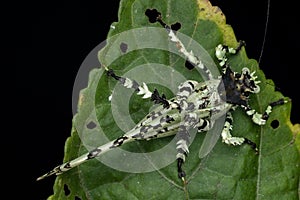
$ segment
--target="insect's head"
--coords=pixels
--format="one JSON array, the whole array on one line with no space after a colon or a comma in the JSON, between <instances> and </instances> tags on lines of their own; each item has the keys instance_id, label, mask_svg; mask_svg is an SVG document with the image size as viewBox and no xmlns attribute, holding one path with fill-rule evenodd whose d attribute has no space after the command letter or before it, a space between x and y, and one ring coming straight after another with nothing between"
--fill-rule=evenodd
<instances>
[{"instance_id":1,"label":"insect's head","mask_svg":"<svg viewBox=\"0 0 300 200\"><path fill-rule=\"evenodd\" d=\"M241 73L234 72L230 69L229 65L225 72L222 76L222 83L219 88L219 90L221 98L227 102L230 103L238 105L247 105L248 98L251 93L257 93L260 91L260 87L257 85L261 82L260 81L256 81L257 77L253 71L252 74L248 68L243 68L241 72ZM223 90L220 89L223 87Z\"/></svg>"},{"instance_id":2,"label":"insect's head","mask_svg":"<svg viewBox=\"0 0 300 200\"><path fill-rule=\"evenodd\" d=\"M259 93L260 89L261 88L257 85L261 82L260 81L256 81L257 77L256 75L255 77L255 71L251 73L249 69L245 67L244 69L243 67L241 74L238 73L234 73L235 80L237 81L236 85L238 90L241 90L242 94L246 96L249 96L249 93Z\"/></svg>"}]
</instances>

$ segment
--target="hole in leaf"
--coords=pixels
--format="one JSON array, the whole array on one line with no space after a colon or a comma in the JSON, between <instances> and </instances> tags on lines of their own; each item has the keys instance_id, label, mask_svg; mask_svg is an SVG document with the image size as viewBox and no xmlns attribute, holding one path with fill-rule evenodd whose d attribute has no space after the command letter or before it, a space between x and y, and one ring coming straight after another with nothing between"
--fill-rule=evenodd
<instances>
[{"instance_id":1,"label":"hole in leaf","mask_svg":"<svg viewBox=\"0 0 300 200\"><path fill-rule=\"evenodd\" d=\"M71 193L70 189L69 189L67 184L64 184L64 190L65 196L67 196Z\"/></svg>"},{"instance_id":2,"label":"hole in leaf","mask_svg":"<svg viewBox=\"0 0 300 200\"><path fill-rule=\"evenodd\" d=\"M93 129L97 126L96 125L92 120L91 122L90 122L85 126L89 129Z\"/></svg>"},{"instance_id":3,"label":"hole in leaf","mask_svg":"<svg viewBox=\"0 0 300 200\"><path fill-rule=\"evenodd\" d=\"M127 44L122 42L120 45L120 50L123 52L121 53L126 53L128 48L128 45Z\"/></svg>"},{"instance_id":4,"label":"hole in leaf","mask_svg":"<svg viewBox=\"0 0 300 200\"><path fill-rule=\"evenodd\" d=\"M162 21L161 17L161 13L159 12L155 9L147 9L145 12L145 14L148 18L150 23L153 23L158 22L165 28L167 27L167 23L166 25L165 22ZM175 23L170 26L170 27L173 31L177 31L181 28L181 24L178 22Z\"/></svg>"},{"instance_id":5,"label":"hole in leaf","mask_svg":"<svg viewBox=\"0 0 300 200\"><path fill-rule=\"evenodd\" d=\"M152 23L153 23L157 22L157 18L162 14L155 9L148 9L145 11L145 15L149 18L149 22Z\"/></svg>"},{"instance_id":6,"label":"hole in leaf","mask_svg":"<svg viewBox=\"0 0 300 200\"><path fill-rule=\"evenodd\" d=\"M271 123L271 127L274 129L278 128L279 126L279 121L277 120L273 120Z\"/></svg>"},{"instance_id":7,"label":"hole in leaf","mask_svg":"<svg viewBox=\"0 0 300 200\"><path fill-rule=\"evenodd\" d=\"M74 200L80 200L82 199L77 196L75 196Z\"/></svg>"},{"instance_id":8,"label":"hole in leaf","mask_svg":"<svg viewBox=\"0 0 300 200\"><path fill-rule=\"evenodd\" d=\"M187 59L185 62L185 67L190 70L194 69L196 67L188 61Z\"/></svg>"},{"instance_id":9,"label":"hole in leaf","mask_svg":"<svg viewBox=\"0 0 300 200\"><path fill-rule=\"evenodd\" d=\"M171 25L171 29L174 31L178 31L181 27L181 24L178 22L175 23Z\"/></svg>"}]
</instances>

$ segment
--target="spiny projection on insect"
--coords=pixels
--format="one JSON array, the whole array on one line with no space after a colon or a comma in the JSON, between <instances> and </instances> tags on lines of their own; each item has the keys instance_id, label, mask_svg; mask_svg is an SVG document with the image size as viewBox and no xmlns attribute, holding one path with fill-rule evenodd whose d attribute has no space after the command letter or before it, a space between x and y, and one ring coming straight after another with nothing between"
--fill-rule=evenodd
<instances>
[{"instance_id":1,"label":"spiny projection on insect","mask_svg":"<svg viewBox=\"0 0 300 200\"><path fill-rule=\"evenodd\" d=\"M219 78L214 78L211 72L193 52L187 50L181 40L177 37L176 32L180 27L180 24L168 25L163 21L161 13L154 9L147 9L145 13L148 18L150 23L159 23L166 31L171 42L175 44L181 54L183 54L188 62L206 74L208 81L202 82L198 82L194 80L189 80L182 83L178 86L178 91L175 97L171 99L167 99L164 95L160 95L158 90L150 91L145 83L140 84L136 81L125 77L119 76L111 69L104 67L108 76L113 78L126 88L135 90L138 95L142 95L142 99L149 99L159 106L151 112L132 129L118 138L94 149L87 153L75 159L58 166L49 172L39 177L37 181L53 175L59 175L87 161L95 158L113 149L130 142L137 140L148 140L175 135L177 143L176 144L177 154L176 156L178 177L186 184L186 174L182 168L189 150L190 138L189 131L194 128L201 132L210 130L214 126L215 120L222 116L226 116L225 123L221 135L222 141L229 145L237 145L248 144L258 154L257 145L248 138L240 137L235 137L231 135L233 118L231 112L238 107L242 108L255 124L264 125L268 119L273 107L287 103L287 100L283 99L270 103L267 107L264 113L261 114L254 110L248 103L249 97L253 92L255 94L260 92L259 82L256 76L247 68L243 68L240 73L232 71L227 61L227 54L237 54L245 44L242 40L237 48L228 47L221 44L216 47L215 51L215 55L219 61L219 64L222 69L222 74Z\"/></svg>"}]
</instances>

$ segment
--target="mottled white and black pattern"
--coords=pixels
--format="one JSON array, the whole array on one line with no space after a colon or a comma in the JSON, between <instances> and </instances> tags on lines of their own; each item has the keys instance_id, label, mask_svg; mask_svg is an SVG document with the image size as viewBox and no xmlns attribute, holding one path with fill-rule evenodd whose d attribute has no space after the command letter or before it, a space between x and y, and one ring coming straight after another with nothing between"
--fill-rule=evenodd
<instances>
[{"instance_id":1,"label":"mottled white and black pattern","mask_svg":"<svg viewBox=\"0 0 300 200\"><path fill-rule=\"evenodd\" d=\"M257 78L249 69L245 68L239 73L233 72L227 62L226 54L237 54L240 49L244 46L244 42L240 42L240 45L236 48L231 48L220 44L216 48L215 55L220 62L219 64L222 69L222 76L218 78L213 78L212 74L194 54L186 49L172 28L178 27L178 23L172 26L165 24L162 20L161 14L155 9L152 10L148 9L145 14L148 16L151 23L159 22L165 28L170 39L191 64L203 71L208 76L208 81L199 83L194 80L188 80L178 86L178 91L174 98L168 99L156 89L152 93L144 82L140 84L134 80L116 75L112 69L105 68L107 75L113 78L126 88L135 90L138 95L142 95L142 98L149 99L159 106L151 112L132 129L120 137L101 146L75 159L58 166L36 180L40 180L51 175L58 175L75 167L89 160L99 156L113 149L132 141L139 140L150 140L156 138L160 138L172 135L176 135L176 141L177 157L178 177L186 182L185 178L186 174L182 168L184 162L189 151L190 139L189 132L192 128L196 128L199 132L208 131L213 127L215 120L222 116L226 115L225 123L221 135L222 141L227 144L234 145L249 144L257 153L258 151L255 143L248 139L243 137L235 137L231 135L232 125L233 120L231 112L237 107L241 107L252 120L256 124L261 125L265 124L274 106L281 105L287 102L283 99L270 103L265 112L261 114L252 109L248 103L250 93L259 93L259 88Z\"/></svg>"}]
</instances>

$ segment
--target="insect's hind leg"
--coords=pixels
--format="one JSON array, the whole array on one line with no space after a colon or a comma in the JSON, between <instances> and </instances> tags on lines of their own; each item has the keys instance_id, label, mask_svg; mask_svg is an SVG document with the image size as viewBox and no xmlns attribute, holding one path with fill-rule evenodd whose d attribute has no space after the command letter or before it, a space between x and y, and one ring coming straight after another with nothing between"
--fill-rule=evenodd
<instances>
[{"instance_id":1,"label":"insect's hind leg","mask_svg":"<svg viewBox=\"0 0 300 200\"><path fill-rule=\"evenodd\" d=\"M146 99L151 97L152 93L148 88L148 87L144 82L142 86L138 84L135 80L132 80L126 77L122 77L115 74L115 72L111 69L106 68L107 74L109 76L113 78L118 81L122 85L126 88L132 89L136 90L138 95L145 95L142 98Z\"/></svg>"},{"instance_id":2,"label":"insect's hind leg","mask_svg":"<svg viewBox=\"0 0 300 200\"><path fill-rule=\"evenodd\" d=\"M186 183L186 179L185 178L186 174L182 168L184 161L185 163L185 158L189 152L189 151L188 147L190 143L190 139L189 130L192 128L190 127L195 127L199 120L197 114L193 113L186 113L185 112L184 117L182 124L179 126L178 131L176 136L178 141L176 144L177 146L176 145L177 152L178 152L176 156L177 160L178 177L185 183Z\"/></svg>"}]
</instances>

